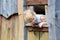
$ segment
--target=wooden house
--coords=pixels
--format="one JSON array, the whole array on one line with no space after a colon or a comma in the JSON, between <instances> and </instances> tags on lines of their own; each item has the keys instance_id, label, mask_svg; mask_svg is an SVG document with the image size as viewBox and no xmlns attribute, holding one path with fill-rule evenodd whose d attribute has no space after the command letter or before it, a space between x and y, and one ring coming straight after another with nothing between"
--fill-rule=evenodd
<instances>
[{"instance_id":1,"label":"wooden house","mask_svg":"<svg viewBox=\"0 0 60 40\"><path fill-rule=\"evenodd\" d=\"M0 0L0 40L24 40L24 31L23 33L24 29L24 24L23 13L23 9L21 8L23 8L22 4L23 6L23 1L21 0ZM18 10L19 10L19 11L18 12Z\"/></svg>"},{"instance_id":2,"label":"wooden house","mask_svg":"<svg viewBox=\"0 0 60 40\"><path fill-rule=\"evenodd\" d=\"M27 36L27 38L24 38L24 15L23 15L23 0L13 0L11 1L11 0L6 0L4 1L4 0L2 0L0 1L0 4L1 5L0 8L1 10L0 10L0 40L24 40L24 39L27 39L27 40L48 40L48 31L40 31L40 32L36 31L35 33L34 31L30 32L28 30L25 31L27 32L27 35L25 35L25 37ZM47 3L48 3L47 0L26 0L26 5L25 6L28 7L28 6L32 6L33 5L33 6L41 5L44 6L44 5L49 5ZM44 11L44 7L42 7L42 11ZM38 9L34 10L37 11ZM42 30L45 30L42 28ZM4 9L2 10L2 9ZM41 10L40 11L41 12ZM7 12L5 13L5 12ZM12 2L12 3L11 2ZM11 4L10 3L11 3ZM5 11L4 11L5 10ZM39 12L39 11L38 11Z\"/></svg>"},{"instance_id":3,"label":"wooden house","mask_svg":"<svg viewBox=\"0 0 60 40\"><path fill-rule=\"evenodd\" d=\"M25 9L30 6L33 7L31 6L35 7L32 9L38 14L40 14L47 15L48 9L48 0L24 0L25 4L24 2L24 9L27 10ZM45 27L41 28L35 28L37 29L33 28L33 31L31 31L27 30L27 34L25 35L27 35L27 39L25 40L49 40L49 36L48 27ZM28 29L30 28L29 26Z\"/></svg>"}]
</instances>

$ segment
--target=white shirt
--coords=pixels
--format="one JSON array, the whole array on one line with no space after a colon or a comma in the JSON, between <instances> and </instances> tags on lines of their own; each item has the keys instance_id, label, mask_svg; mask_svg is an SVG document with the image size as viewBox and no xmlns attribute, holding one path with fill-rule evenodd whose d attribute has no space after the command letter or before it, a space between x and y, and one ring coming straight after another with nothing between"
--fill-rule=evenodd
<instances>
[{"instance_id":1,"label":"white shirt","mask_svg":"<svg viewBox=\"0 0 60 40\"><path fill-rule=\"evenodd\" d=\"M39 14L36 14L37 19L37 23L40 23L41 21L40 16L43 16Z\"/></svg>"}]
</instances>

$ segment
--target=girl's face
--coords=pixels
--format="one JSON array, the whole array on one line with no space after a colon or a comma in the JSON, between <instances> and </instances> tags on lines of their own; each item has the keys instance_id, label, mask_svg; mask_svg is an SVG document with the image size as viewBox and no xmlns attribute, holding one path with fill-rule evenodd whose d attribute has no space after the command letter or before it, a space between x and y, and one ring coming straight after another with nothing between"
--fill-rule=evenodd
<instances>
[{"instance_id":1,"label":"girl's face","mask_svg":"<svg viewBox=\"0 0 60 40\"><path fill-rule=\"evenodd\" d=\"M44 16L42 16L40 17L42 22L46 22L46 17Z\"/></svg>"}]
</instances>

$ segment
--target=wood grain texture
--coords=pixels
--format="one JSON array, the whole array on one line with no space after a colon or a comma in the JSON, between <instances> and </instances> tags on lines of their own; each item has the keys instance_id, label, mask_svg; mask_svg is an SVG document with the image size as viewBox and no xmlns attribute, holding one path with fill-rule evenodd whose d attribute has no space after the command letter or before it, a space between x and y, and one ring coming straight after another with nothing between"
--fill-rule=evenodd
<instances>
[{"instance_id":1,"label":"wood grain texture","mask_svg":"<svg viewBox=\"0 0 60 40\"><path fill-rule=\"evenodd\" d=\"M48 5L45 5L45 13L47 16L48 12Z\"/></svg>"},{"instance_id":2,"label":"wood grain texture","mask_svg":"<svg viewBox=\"0 0 60 40\"><path fill-rule=\"evenodd\" d=\"M0 35L1 35L0 38L2 40L24 40L24 22L23 15L20 14L23 14L23 0L18 0L18 15L14 15L7 19L6 18L2 16L0 16L0 32L1 32ZM2 17L2 20L1 18ZM1 21L2 21L2 22L1 23ZM2 28L1 29L1 27L2 27Z\"/></svg>"},{"instance_id":3,"label":"wood grain texture","mask_svg":"<svg viewBox=\"0 0 60 40\"><path fill-rule=\"evenodd\" d=\"M18 33L19 28L18 24L19 26L18 22L19 23L18 19L19 21L18 14L16 14L12 16L8 19L7 19L2 16L0 16L0 40L18 40L18 36L19 32Z\"/></svg>"},{"instance_id":4,"label":"wood grain texture","mask_svg":"<svg viewBox=\"0 0 60 40\"><path fill-rule=\"evenodd\" d=\"M19 40L24 40L24 23L23 12L23 0L18 0L18 9L19 21Z\"/></svg>"},{"instance_id":5,"label":"wood grain texture","mask_svg":"<svg viewBox=\"0 0 60 40\"><path fill-rule=\"evenodd\" d=\"M8 21L7 23L8 19L7 21L3 16L2 21L2 29L1 36L1 40L7 40L8 28Z\"/></svg>"},{"instance_id":6,"label":"wood grain texture","mask_svg":"<svg viewBox=\"0 0 60 40\"><path fill-rule=\"evenodd\" d=\"M47 5L48 4L48 0L27 0L26 6L27 5Z\"/></svg>"},{"instance_id":7,"label":"wood grain texture","mask_svg":"<svg viewBox=\"0 0 60 40\"><path fill-rule=\"evenodd\" d=\"M28 40L49 40L49 36L48 32L31 32L27 31L28 35L27 33L28 37Z\"/></svg>"},{"instance_id":8,"label":"wood grain texture","mask_svg":"<svg viewBox=\"0 0 60 40\"><path fill-rule=\"evenodd\" d=\"M2 17L0 15L0 40L1 40L1 35L2 23Z\"/></svg>"}]
</instances>

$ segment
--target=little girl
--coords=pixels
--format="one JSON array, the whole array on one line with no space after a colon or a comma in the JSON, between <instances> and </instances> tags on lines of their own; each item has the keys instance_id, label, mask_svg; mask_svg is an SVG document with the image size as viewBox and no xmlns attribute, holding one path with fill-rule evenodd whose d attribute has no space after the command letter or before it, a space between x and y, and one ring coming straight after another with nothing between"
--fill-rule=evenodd
<instances>
[{"instance_id":1,"label":"little girl","mask_svg":"<svg viewBox=\"0 0 60 40\"><path fill-rule=\"evenodd\" d=\"M41 21L42 22L38 24L40 28L41 27L44 25L47 25L47 21L45 16L40 16Z\"/></svg>"},{"instance_id":2,"label":"little girl","mask_svg":"<svg viewBox=\"0 0 60 40\"><path fill-rule=\"evenodd\" d=\"M24 13L24 17L25 23L31 25L29 26L33 26L35 24L36 20L36 13L30 9L26 10Z\"/></svg>"}]
</instances>

